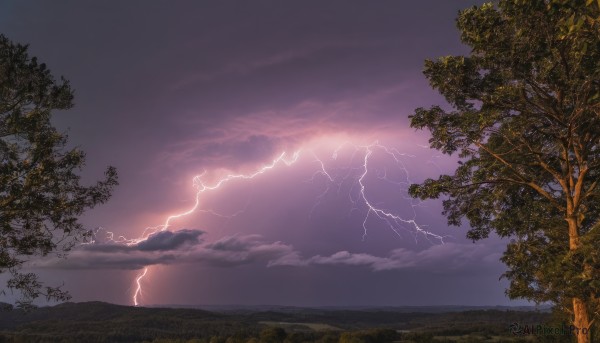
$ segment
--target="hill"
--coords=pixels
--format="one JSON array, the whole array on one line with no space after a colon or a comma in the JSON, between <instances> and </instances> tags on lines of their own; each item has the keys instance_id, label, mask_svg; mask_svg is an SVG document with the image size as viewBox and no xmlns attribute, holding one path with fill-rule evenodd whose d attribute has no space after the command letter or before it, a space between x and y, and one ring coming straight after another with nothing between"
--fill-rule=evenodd
<instances>
[{"instance_id":1,"label":"hill","mask_svg":"<svg viewBox=\"0 0 600 343\"><path fill-rule=\"evenodd\" d=\"M240 310L230 309L227 313L185 308L150 308L125 306L99 302L66 303L50 307L41 307L30 311L14 310L0 312L0 336L4 342L205 342L246 342L252 339L272 335L279 338L271 342L303 342L337 342L345 335L380 338L354 340L358 342L386 342L424 335L451 336L459 338L465 335L495 336L509 336L508 326L514 322L525 323L546 323L550 318L550 314L536 311L521 311L485 309L462 311L436 312L396 310L392 308L354 310L299 308L282 312L273 311L271 307L253 311L247 308Z\"/></svg>"}]
</instances>

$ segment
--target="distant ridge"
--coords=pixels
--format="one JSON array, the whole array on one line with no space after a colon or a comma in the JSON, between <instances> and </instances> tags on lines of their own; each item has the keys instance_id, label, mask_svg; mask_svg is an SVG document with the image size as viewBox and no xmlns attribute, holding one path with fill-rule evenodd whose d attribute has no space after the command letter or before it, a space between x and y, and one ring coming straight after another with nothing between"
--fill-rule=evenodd
<instances>
[{"instance_id":1,"label":"distant ridge","mask_svg":"<svg viewBox=\"0 0 600 343\"><path fill-rule=\"evenodd\" d=\"M147 307L158 308L162 307L173 308L198 309L214 312L229 313L227 312L242 313L268 312L295 313L309 311L384 311L404 313L444 313L485 310L514 311L530 311L549 312L553 309L551 305L526 306L505 306L501 305L489 306L447 305L417 306L370 306L366 305L356 306L305 306L265 305L194 305L172 304L163 304L159 305L150 305Z\"/></svg>"},{"instance_id":2,"label":"distant ridge","mask_svg":"<svg viewBox=\"0 0 600 343\"><path fill-rule=\"evenodd\" d=\"M357 332L361 330L381 329L391 333L426 331L456 335L462 335L474 332L492 332L496 334L508 334L508 326L512 323L545 323L551 315L535 307L477 306L425 306L375 307L363 306L341 307L314 307L310 308L268 305L256 306L204 306L200 308L188 306L179 307L162 305L158 307L136 307L93 301L78 303L64 303L53 306L41 307L26 311L18 309L7 310L0 312L0 341L52 342L148 342L163 339L187 340L201 338L207 341L214 337L259 337L261 333L278 327L289 333L302 333L308 336L331 334L323 331L335 329L337 336L342 332Z\"/></svg>"},{"instance_id":3,"label":"distant ridge","mask_svg":"<svg viewBox=\"0 0 600 343\"><path fill-rule=\"evenodd\" d=\"M76 303L72 302L67 302L51 306L38 307L38 308L28 311L19 310L3 311L0 317L0 330L13 328L25 324L34 322L52 320L58 320L68 322L91 322L112 321L127 320L133 317L142 317L148 315L160 314L166 311L178 311L177 309L161 308L149 308L121 305L98 301ZM224 315L199 309L180 309L179 312L184 311L190 311L196 317L219 319Z\"/></svg>"}]
</instances>

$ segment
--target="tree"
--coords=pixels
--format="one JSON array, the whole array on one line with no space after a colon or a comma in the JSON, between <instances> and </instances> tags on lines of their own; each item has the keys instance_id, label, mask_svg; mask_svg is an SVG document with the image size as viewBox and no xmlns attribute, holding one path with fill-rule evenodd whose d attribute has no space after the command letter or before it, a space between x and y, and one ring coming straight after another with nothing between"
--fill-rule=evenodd
<instances>
[{"instance_id":1,"label":"tree","mask_svg":"<svg viewBox=\"0 0 600 343\"><path fill-rule=\"evenodd\" d=\"M284 340L287 336L286 332L283 328L277 327L270 327L263 329L260 333L260 342L263 343L280 343L284 341Z\"/></svg>"},{"instance_id":2,"label":"tree","mask_svg":"<svg viewBox=\"0 0 600 343\"><path fill-rule=\"evenodd\" d=\"M63 78L57 83L44 63L39 63L35 57L29 58L26 46L13 43L4 36L0 34L0 273L10 272L11 276L7 284L8 289L15 290L20 294L19 305L25 306L41 295L46 296L48 300L66 300L70 296L59 287L44 287L36 274L22 271L23 264L33 257L51 254L63 256L76 244L89 238L91 233L78 222L78 218L84 211L108 200L112 190L117 184L116 168L108 167L105 173L105 179L89 187L81 186L78 172L84 164L86 154L77 148L66 149L67 136L57 131L51 122L52 110L67 110L73 106L73 93L68 82Z\"/></svg>"},{"instance_id":3,"label":"tree","mask_svg":"<svg viewBox=\"0 0 600 343\"><path fill-rule=\"evenodd\" d=\"M595 224L600 221L600 62L600 2L589 0L501 0L460 11L457 21L462 41L472 49L468 56L448 56L426 61L424 72L431 85L444 96L450 107L417 108L410 118L412 127L431 131L430 146L447 154L458 154L460 162L453 175L442 175L437 180L429 179L410 188L411 195L422 199L444 197L443 208L449 224L457 226L466 218L471 227L466 236L474 241L488 237L490 231L512 239L501 259L510 269L503 275L511 282L506 294L513 298L523 298L539 302L551 301L569 311L574 326L588 330L598 317L600 286L599 229ZM590 335L579 329L577 336L578 342L589 342Z\"/></svg>"}]
</instances>

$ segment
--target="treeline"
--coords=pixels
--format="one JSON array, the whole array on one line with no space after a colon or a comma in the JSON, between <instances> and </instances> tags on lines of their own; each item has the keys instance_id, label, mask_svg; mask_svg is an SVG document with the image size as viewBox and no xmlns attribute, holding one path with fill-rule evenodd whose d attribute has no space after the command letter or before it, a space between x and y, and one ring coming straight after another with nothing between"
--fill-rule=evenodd
<instances>
[{"instance_id":1,"label":"treeline","mask_svg":"<svg viewBox=\"0 0 600 343\"><path fill-rule=\"evenodd\" d=\"M575 342L567 337L542 336L538 337L502 337L476 334L460 336L440 336L426 332L413 332L401 333L391 329L374 329L346 332L286 332L283 328L265 328L256 335L241 332L229 336L215 335L208 337L187 339L169 338L157 338L150 340L134 340L132 335L120 337L127 342L158 343L388 343L392 342L401 343L528 343L536 342L543 343L560 342L564 343ZM120 342L115 340L116 336L104 337L74 333L73 337L67 337L39 334L23 334L4 336L0 336L0 343L35 343L58 342L62 343L89 342Z\"/></svg>"},{"instance_id":2,"label":"treeline","mask_svg":"<svg viewBox=\"0 0 600 343\"><path fill-rule=\"evenodd\" d=\"M134 332L120 335L111 334L104 336L74 331L71 336L44 334L23 333L0 336L0 343L34 343L57 342L63 343L90 342L133 342L156 343L302 343L306 342L327 343L372 343L393 342L401 340L401 334L391 329L374 329L351 332L287 332L283 329L278 327L268 327L257 333L245 332L239 332L229 335L214 335L205 337L185 339L181 338L157 338L140 340ZM419 335L411 335L417 337Z\"/></svg>"},{"instance_id":3,"label":"treeline","mask_svg":"<svg viewBox=\"0 0 600 343\"><path fill-rule=\"evenodd\" d=\"M519 338L510 336L509 325L515 322L532 325L546 323L552 318L549 313L530 311L477 310L473 311L442 313L412 313L376 310L365 311L299 309L293 313L261 312L239 314L217 313L194 309L141 308L96 302L69 304L40 308L25 312L21 310L0 311L0 343L5 342L145 342L222 343L275 342L288 343L303 342L360 343L383 342L503 342L519 342Z\"/></svg>"}]
</instances>

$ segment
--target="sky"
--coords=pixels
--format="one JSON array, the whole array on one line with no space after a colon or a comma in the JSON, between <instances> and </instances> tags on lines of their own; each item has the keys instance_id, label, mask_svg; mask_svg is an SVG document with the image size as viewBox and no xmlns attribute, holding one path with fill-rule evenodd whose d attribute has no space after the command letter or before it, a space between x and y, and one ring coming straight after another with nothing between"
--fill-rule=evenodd
<instances>
[{"instance_id":1,"label":"sky","mask_svg":"<svg viewBox=\"0 0 600 343\"><path fill-rule=\"evenodd\" d=\"M75 90L75 108L55 114L54 123L69 135L70 146L80 147L88 154L82 180L89 184L100 178L107 165L117 166L120 182L110 201L87 212L80 220L96 233L94 243L76 247L66 259L47 258L34 261L31 266L49 284L64 284L76 301L98 300L127 304L346 306L454 305L521 305L505 296L506 281L498 279L506 268L498 261L507 243L496 237L473 243L464 237L469 226L448 227L439 200L420 202L407 196L408 185L454 171L458 159L428 148L429 133L409 128L409 117L416 108L446 104L421 75L425 59L470 52L461 42L455 23L458 11L481 1L184 1L5 1L0 2L0 32L13 41L29 45L29 53L47 64L55 76L68 79Z\"/></svg>"}]
</instances>

